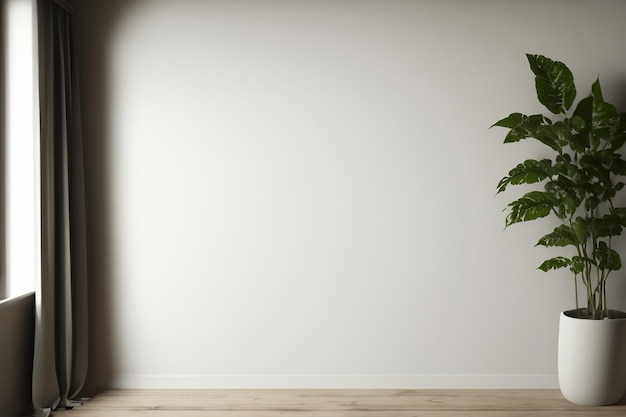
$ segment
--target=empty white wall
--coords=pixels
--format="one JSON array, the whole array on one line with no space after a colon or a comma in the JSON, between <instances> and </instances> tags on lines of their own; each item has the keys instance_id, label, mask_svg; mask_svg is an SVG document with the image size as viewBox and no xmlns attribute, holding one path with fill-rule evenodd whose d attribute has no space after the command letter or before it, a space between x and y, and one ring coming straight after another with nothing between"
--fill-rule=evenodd
<instances>
[{"instance_id":1,"label":"empty white wall","mask_svg":"<svg viewBox=\"0 0 626 417\"><path fill-rule=\"evenodd\" d=\"M583 97L599 73L608 99L626 105L626 3L619 1L180 1L79 1L76 15L81 56L88 179L92 294L92 382L119 387L555 387L558 311L573 307L573 290L567 274L545 274L535 269L549 254L533 246L547 224L538 222L505 230L503 209L512 197L494 197L496 182L516 163L543 151L533 144L501 145L505 131L487 128L512 111L537 112L533 80L524 53L541 53L565 62L573 69ZM615 285L616 307L626 308L626 286Z\"/></svg>"}]
</instances>

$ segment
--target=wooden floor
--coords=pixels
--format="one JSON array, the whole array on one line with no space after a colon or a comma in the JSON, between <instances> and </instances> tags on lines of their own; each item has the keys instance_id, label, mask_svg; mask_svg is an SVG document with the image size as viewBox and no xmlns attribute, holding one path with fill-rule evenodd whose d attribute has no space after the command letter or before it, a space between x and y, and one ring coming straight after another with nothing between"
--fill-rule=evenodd
<instances>
[{"instance_id":1,"label":"wooden floor","mask_svg":"<svg viewBox=\"0 0 626 417\"><path fill-rule=\"evenodd\" d=\"M80 407L70 410L53 412L55 417L254 417L300 416L305 417L505 417L540 416L562 417L571 416L589 417L602 416L621 417L626 416L626 402L606 407L584 407L571 404L562 397L559 391L551 390L124 390L103 392Z\"/></svg>"}]
</instances>

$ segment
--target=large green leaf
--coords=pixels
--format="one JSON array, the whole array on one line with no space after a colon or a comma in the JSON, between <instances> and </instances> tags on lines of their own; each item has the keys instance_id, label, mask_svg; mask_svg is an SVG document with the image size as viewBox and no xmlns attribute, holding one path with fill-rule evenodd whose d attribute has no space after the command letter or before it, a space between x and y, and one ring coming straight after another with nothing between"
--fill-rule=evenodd
<instances>
[{"instance_id":1,"label":"large green leaf","mask_svg":"<svg viewBox=\"0 0 626 417\"><path fill-rule=\"evenodd\" d=\"M621 259L619 254L614 250L608 247L605 241L600 241L594 253L594 257L598 260L598 268L612 271L621 269Z\"/></svg>"},{"instance_id":2,"label":"large green leaf","mask_svg":"<svg viewBox=\"0 0 626 417\"><path fill-rule=\"evenodd\" d=\"M579 160L579 164L583 169L579 170L585 174L580 179L583 186L585 186L585 191L590 194L600 197L602 201L612 198L614 193L614 189L611 178L611 167L613 163L613 156L600 152L581 156Z\"/></svg>"},{"instance_id":3,"label":"large green leaf","mask_svg":"<svg viewBox=\"0 0 626 417\"><path fill-rule=\"evenodd\" d=\"M539 182L543 180L549 176L551 171L551 160L545 159L540 161L532 160L527 160L523 163L519 164L509 172L508 176L503 178L498 184L498 193L503 192L508 185L531 184Z\"/></svg>"},{"instance_id":4,"label":"large green leaf","mask_svg":"<svg viewBox=\"0 0 626 417\"><path fill-rule=\"evenodd\" d=\"M546 260L537 268L545 272L552 270L560 269L571 265L571 260L567 258L561 257L557 257Z\"/></svg>"},{"instance_id":5,"label":"large green leaf","mask_svg":"<svg viewBox=\"0 0 626 417\"><path fill-rule=\"evenodd\" d=\"M519 113L513 113L508 116L500 120L492 125L491 127L497 126L499 127L514 128L521 124L529 116Z\"/></svg>"},{"instance_id":6,"label":"large green leaf","mask_svg":"<svg viewBox=\"0 0 626 417\"><path fill-rule=\"evenodd\" d=\"M614 271L621 269L622 265L621 260L621 258L618 252L612 249L609 252L609 254L607 262L607 269Z\"/></svg>"},{"instance_id":7,"label":"large green leaf","mask_svg":"<svg viewBox=\"0 0 626 417\"><path fill-rule=\"evenodd\" d=\"M504 143L510 143L517 142L528 137L528 133L523 126L529 120L529 116L519 113L513 113L505 118L500 120L490 127L498 126L501 127L505 127L510 129L505 138ZM535 121L537 118L537 116L531 116Z\"/></svg>"},{"instance_id":8,"label":"large green leaf","mask_svg":"<svg viewBox=\"0 0 626 417\"><path fill-rule=\"evenodd\" d=\"M556 178L547 182L545 186L546 191L554 196L556 203L554 207L558 213L558 217L563 219L572 216L577 210L583 200L579 194L583 194L583 191L577 192L577 184L566 176L559 173ZM555 173L553 166L553 174Z\"/></svg>"},{"instance_id":9,"label":"large green leaf","mask_svg":"<svg viewBox=\"0 0 626 417\"><path fill-rule=\"evenodd\" d=\"M544 236L540 239L536 245L537 246L539 245L547 247L552 247L556 246L561 247L571 245L576 245L577 241L577 236L573 228L567 225L559 225L550 233Z\"/></svg>"},{"instance_id":10,"label":"large green leaf","mask_svg":"<svg viewBox=\"0 0 626 417\"><path fill-rule=\"evenodd\" d=\"M615 122L613 128L611 135L611 150L615 151L621 148L626 142L626 113L620 113Z\"/></svg>"},{"instance_id":11,"label":"large green leaf","mask_svg":"<svg viewBox=\"0 0 626 417\"><path fill-rule=\"evenodd\" d=\"M555 138L556 137L561 148L562 147L566 146L572 141L572 128L570 120L566 119L565 120L556 122L551 126L552 134Z\"/></svg>"},{"instance_id":12,"label":"large green leaf","mask_svg":"<svg viewBox=\"0 0 626 417\"><path fill-rule=\"evenodd\" d=\"M509 204L510 212L506 219L506 227L519 222L534 220L539 218L546 217L557 202L554 196L547 192L532 191L526 194L517 200Z\"/></svg>"},{"instance_id":13,"label":"large green leaf","mask_svg":"<svg viewBox=\"0 0 626 417\"><path fill-rule=\"evenodd\" d=\"M575 132L571 138L571 147L578 152L584 152L584 150L591 147L590 133L592 124L593 102L593 98L590 96L579 101L573 114L572 121L572 127Z\"/></svg>"},{"instance_id":14,"label":"large green leaf","mask_svg":"<svg viewBox=\"0 0 626 417\"><path fill-rule=\"evenodd\" d=\"M535 83L538 99L547 109L556 114L565 113L572 105L576 95L576 90L572 73L565 64L555 61L540 55L536 55L526 54L531 69L535 75Z\"/></svg>"},{"instance_id":15,"label":"large green leaf","mask_svg":"<svg viewBox=\"0 0 626 417\"><path fill-rule=\"evenodd\" d=\"M595 265L597 263L592 259L587 257L581 256L573 256L570 269L575 275L581 273L586 268L591 265Z\"/></svg>"},{"instance_id":16,"label":"large green leaf","mask_svg":"<svg viewBox=\"0 0 626 417\"><path fill-rule=\"evenodd\" d=\"M618 207L611 210L611 214L617 218L615 219L619 219L620 224L624 227L626 227L626 207Z\"/></svg>"},{"instance_id":17,"label":"large green leaf","mask_svg":"<svg viewBox=\"0 0 626 417\"><path fill-rule=\"evenodd\" d=\"M622 158L621 160L621 155L616 155L616 157L612 162L610 169L611 173L612 173L619 176L626 176L626 162Z\"/></svg>"},{"instance_id":18,"label":"large green leaf","mask_svg":"<svg viewBox=\"0 0 626 417\"><path fill-rule=\"evenodd\" d=\"M623 217L616 213L614 214L607 214L600 218L594 219L593 224L593 231L596 238L615 236L621 235L623 227L622 223L623 221Z\"/></svg>"},{"instance_id":19,"label":"large green leaf","mask_svg":"<svg viewBox=\"0 0 626 417\"><path fill-rule=\"evenodd\" d=\"M524 129L525 137L536 139L556 151L559 152L562 147L568 143L568 140L563 139L562 130L557 126L550 123L549 119L545 118L540 122L537 122L529 118L525 123L520 126Z\"/></svg>"},{"instance_id":20,"label":"large green leaf","mask_svg":"<svg viewBox=\"0 0 626 417\"><path fill-rule=\"evenodd\" d=\"M513 113L495 123L491 126L505 127L510 129L505 138L503 143L510 143L517 142L523 139L530 138L534 138L550 147L555 151L559 151L560 147L559 139L562 135L562 129L555 129L552 125L551 120L540 114L528 116L520 113Z\"/></svg>"},{"instance_id":21,"label":"large green leaf","mask_svg":"<svg viewBox=\"0 0 626 417\"><path fill-rule=\"evenodd\" d=\"M579 163L581 167L586 168L590 168L606 170L608 171L608 165L612 162L609 155L604 155L599 152L595 152L597 153L582 155L579 159Z\"/></svg>"},{"instance_id":22,"label":"large green leaf","mask_svg":"<svg viewBox=\"0 0 626 417\"><path fill-rule=\"evenodd\" d=\"M593 107L592 108L592 133L593 137L592 142L595 149L600 145L601 141L609 141L614 130L614 126L619 122L619 117L616 108L612 105L604 101L599 80L596 80L592 86Z\"/></svg>"},{"instance_id":23,"label":"large green leaf","mask_svg":"<svg viewBox=\"0 0 626 417\"><path fill-rule=\"evenodd\" d=\"M563 161L555 163L552 167L551 174L554 175L558 175L566 177L573 177L577 174L578 169L576 165L568 162Z\"/></svg>"},{"instance_id":24,"label":"large green leaf","mask_svg":"<svg viewBox=\"0 0 626 417\"><path fill-rule=\"evenodd\" d=\"M588 238L589 234L589 230L588 223L584 218L578 217L571 225L577 240L580 243L586 242Z\"/></svg>"}]
</instances>

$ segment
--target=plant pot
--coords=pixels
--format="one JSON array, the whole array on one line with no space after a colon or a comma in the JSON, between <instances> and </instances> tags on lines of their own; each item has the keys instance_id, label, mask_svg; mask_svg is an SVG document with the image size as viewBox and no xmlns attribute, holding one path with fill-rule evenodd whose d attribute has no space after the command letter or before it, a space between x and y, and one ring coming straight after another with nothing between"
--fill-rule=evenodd
<instances>
[{"instance_id":1,"label":"plant pot","mask_svg":"<svg viewBox=\"0 0 626 417\"><path fill-rule=\"evenodd\" d=\"M626 393L626 318L621 318L598 320L576 318L577 310L561 312L560 318L558 348L558 376L560 389L564 397L570 402L581 405L596 406L614 404L624 397Z\"/></svg>"}]
</instances>

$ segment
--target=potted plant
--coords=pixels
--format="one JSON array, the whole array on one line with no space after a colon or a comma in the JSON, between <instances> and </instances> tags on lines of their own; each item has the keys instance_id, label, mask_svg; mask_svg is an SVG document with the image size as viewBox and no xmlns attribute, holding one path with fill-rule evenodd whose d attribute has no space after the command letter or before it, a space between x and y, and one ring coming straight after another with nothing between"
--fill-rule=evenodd
<instances>
[{"instance_id":1,"label":"potted plant","mask_svg":"<svg viewBox=\"0 0 626 417\"><path fill-rule=\"evenodd\" d=\"M559 385L564 396L571 402L586 405L604 405L618 402L626 392L626 314L609 308L607 304L607 281L610 275L622 267L621 259L613 244L626 225L626 208L616 206L616 197L625 184L621 179L626 173L626 162L622 156L626 139L626 113L619 113L614 106L604 101L599 80L593 82L590 95L574 105L576 91L573 75L566 65L540 55L526 54L534 76L537 98L553 115L513 113L492 125L509 129L503 143L511 143L530 138L537 140L548 148L553 157L540 159L528 159L514 167L497 185L497 193L503 193L508 186L524 184L544 185L540 188L529 192L507 205L506 227L522 222L548 217L556 219L558 224L537 242L539 246L569 248L569 254L548 259L538 267L543 271L567 268L572 273L576 308L561 313L559 325L558 364ZM587 304L579 305L579 295Z\"/></svg>"}]
</instances>

